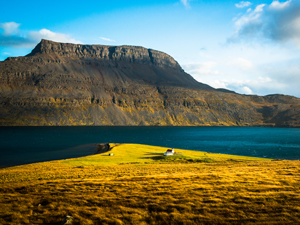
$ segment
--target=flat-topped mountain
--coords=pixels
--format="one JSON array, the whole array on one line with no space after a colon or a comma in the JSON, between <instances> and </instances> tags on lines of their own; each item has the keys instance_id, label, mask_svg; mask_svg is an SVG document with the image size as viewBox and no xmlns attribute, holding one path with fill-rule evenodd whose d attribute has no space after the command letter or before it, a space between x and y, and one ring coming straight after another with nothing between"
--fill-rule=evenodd
<instances>
[{"instance_id":1,"label":"flat-topped mountain","mask_svg":"<svg viewBox=\"0 0 300 225\"><path fill-rule=\"evenodd\" d=\"M180 125L193 125L272 126L300 126L300 99L290 96L278 95L264 96L249 96L241 95L225 90L217 90L205 84L197 82L193 77L186 73L174 59L165 53L141 47L68 44L42 40L26 57L11 57L0 63L0 125Z\"/></svg>"},{"instance_id":2,"label":"flat-topped mountain","mask_svg":"<svg viewBox=\"0 0 300 225\"><path fill-rule=\"evenodd\" d=\"M18 61L18 72L22 72L22 70L28 71L28 63L33 63L32 66L39 63L46 66L40 67L39 73L42 71L50 77L67 75L69 77L71 74L72 80L85 79L95 79L95 85L107 85L111 87L135 83L140 84L169 85L192 88L213 89L207 85L198 82L188 74L184 72L178 63L170 56L162 52L135 46L115 46L93 45L87 45L60 43L46 40L42 40L26 57L21 57L9 58L5 61ZM64 78L60 78L58 82L63 82Z\"/></svg>"},{"instance_id":3,"label":"flat-topped mountain","mask_svg":"<svg viewBox=\"0 0 300 225\"><path fill-rule=\"evenodd\" d=\"M139 64L154 65L162 67L168 67L180 70L182 70L179 64L170 56L162 52L142 47L134 46L116 46L94 45L85 45L77 44L59 43L55 42L46 40L42 40L33 50L28 56L33 56L39 54L55 54L61 56L67 57L90 58L94 58L111 61L121 61Z\"/></svg>"}]
</instances>

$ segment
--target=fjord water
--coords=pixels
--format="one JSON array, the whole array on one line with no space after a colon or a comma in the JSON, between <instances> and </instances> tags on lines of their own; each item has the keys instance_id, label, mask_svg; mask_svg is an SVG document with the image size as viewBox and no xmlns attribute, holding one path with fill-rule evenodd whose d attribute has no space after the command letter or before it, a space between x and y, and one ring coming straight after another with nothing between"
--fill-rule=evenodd
<instances>
[{"instance_id":1,"label":"fjord water","mask_svg":"<svg viewBox=\"0 0 300 225\"><path fill-rule=\"evenodd\" d=\"M94 143L135 143L168 147L219 153L279 159L283 159L300 160L300 129L296 128L237 127L102 127L92 126L90 127L0 127L0 167L24 164L59 159L63 159L88 155L96 153L95 147Z\"/></svg>"}]
</instances>

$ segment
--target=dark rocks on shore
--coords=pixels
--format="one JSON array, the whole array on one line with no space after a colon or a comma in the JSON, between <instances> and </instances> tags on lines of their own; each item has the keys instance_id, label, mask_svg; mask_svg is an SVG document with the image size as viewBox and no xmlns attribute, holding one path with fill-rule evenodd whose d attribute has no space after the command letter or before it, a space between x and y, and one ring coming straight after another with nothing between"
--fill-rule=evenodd
<instances>
[{"instance_id":1,"label":"dark rocks on shore","mask_svg":"<svg viewBox=\"0 0 300 225\"><path fill-rule=\"evenodd\" d=\"M97 144L98 148L97 146L97 153L102 153L106 152L110 150L110 146L109 143L104 143L100 144Z\"/></svg>"},{"instance_id":2,"label":"dark rocks on shore","mask_svg":"<svg viewBox=\"0 0 300 225\"><path fill-rule=\"evenodd\" d=\"M71 216L66 216L62 222L61 225L72 225L73 223L74 218Z\"/></svg>"}]
</instances>

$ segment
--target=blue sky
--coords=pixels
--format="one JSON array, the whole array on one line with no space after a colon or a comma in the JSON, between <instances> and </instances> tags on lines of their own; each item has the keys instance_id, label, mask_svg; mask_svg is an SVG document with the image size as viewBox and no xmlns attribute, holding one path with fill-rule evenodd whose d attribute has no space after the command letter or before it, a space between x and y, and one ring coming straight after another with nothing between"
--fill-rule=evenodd
<instances>
[{"instance_id":1,"label":"blue sky","mask_svg":"<svg viewBox=\"0 0 300 225\"><path fill-rule=\"evenodd\" d=\"M112 45L135 45L158 50L168 53L176 59L186 71L199 81L217 88L227 88L243 94L254 94L263 95L279 93L300 97L300 0L278 1L227 1L181 0L105 1L19 1L2 1L0 11L0 61L12 56L25 56L43 38L60 42Z\"/></svg>"}]
</instances>

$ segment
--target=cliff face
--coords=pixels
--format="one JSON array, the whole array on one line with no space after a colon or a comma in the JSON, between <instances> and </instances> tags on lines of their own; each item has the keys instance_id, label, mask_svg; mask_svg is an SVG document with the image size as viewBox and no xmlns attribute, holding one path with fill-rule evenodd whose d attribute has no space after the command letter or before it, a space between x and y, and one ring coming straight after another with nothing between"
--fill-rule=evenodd
<instances>
[{"instance_id":1,"label":"cliff face","mask_svg":"<svg viewBox=\"0 0 300 225\"><path fill-rule=\"evenodd\" d=\"M142 47L65 44L42 40L30 54L24 57L9 58L0 63L0 125L179 125L193 125L256 126L300 126L300 99L290 96L279 95L265 96L246 96L214 89L193 79L190 75L185 73L177 62L167 54Z\"/></svg>"},{"instance_id":2,"label":"cliff face","mask_svg":"<svg viewBox=\"0 0 300 225\"><path fill-rule=\"evenodd\" d=\"M141 47L131 46L115 46L93 45L68 44L62 43L58 43L46 40L42 40L36 47L28 56L32 56L40 54L54 54L65 57L74 58L91 58L103 60L114 61L119 61L132 63L139 64L151 65L182 70L179 64L171 57L165 53Z\"/></svg>"}]
</instances>

